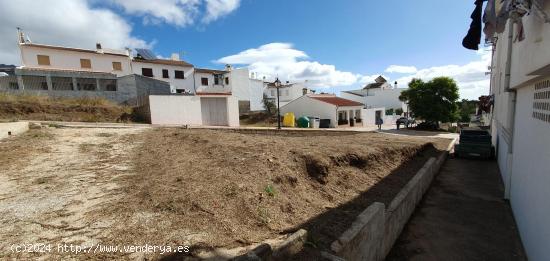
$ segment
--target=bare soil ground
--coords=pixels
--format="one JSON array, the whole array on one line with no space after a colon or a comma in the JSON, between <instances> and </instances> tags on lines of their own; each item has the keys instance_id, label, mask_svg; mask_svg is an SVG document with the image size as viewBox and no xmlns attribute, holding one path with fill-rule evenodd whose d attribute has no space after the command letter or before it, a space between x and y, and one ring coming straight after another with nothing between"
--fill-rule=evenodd
<instances>
[{"instance_id":1,"label":"bare soil ground","mask_svg":"<svg viewBox=\"0 0 550 261\"><path fill-rule=\"evenodd\" d=\"M9 244L31 242L69 243L89 245L96 243L123 245L191 245L193 251L222 247L235 247L255 243L303 228L310 232L309 245L316 249L324 249L348 227L362 210L374 201L388 202L422 165L429 158L448 145L449 140L405 137L372 133L296 131L292 132L166 129L91 129L50 128L38 130L34 129L24 135L0 143L0 233L2 254L6 257L19 257L3 250L9 249ZM121 257L121 254L104 254L88 256L97 259ZM140 255L127 255L126 258L134 258ZM49 257L56 257L54 252Z\"/></svg>"}]
</instances>

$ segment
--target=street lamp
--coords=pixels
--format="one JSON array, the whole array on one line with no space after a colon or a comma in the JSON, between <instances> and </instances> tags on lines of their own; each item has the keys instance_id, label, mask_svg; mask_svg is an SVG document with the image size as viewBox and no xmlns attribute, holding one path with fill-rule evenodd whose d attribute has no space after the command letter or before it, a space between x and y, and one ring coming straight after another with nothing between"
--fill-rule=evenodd
<instances>
[{"instance_id":1,"label":"street lamp","mask_svg":"<svg viewBox=\"0 0 550 261\"><path fill-rule=\"evenodd\" d=\"M280 104L279 99L280 101L279 93L279 89L281 86L281 82L277 77L274 83L273 83L276 88L277 94L277 111L278 129L281 129Z\"/></svg>"}]
</instances>

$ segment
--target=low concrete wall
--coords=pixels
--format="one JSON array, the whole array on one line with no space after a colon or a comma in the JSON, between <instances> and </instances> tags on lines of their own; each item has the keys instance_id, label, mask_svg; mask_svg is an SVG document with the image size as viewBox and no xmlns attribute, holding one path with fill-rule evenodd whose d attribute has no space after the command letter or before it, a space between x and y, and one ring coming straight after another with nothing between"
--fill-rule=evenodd
<instances>
[{"instance_id":1,"label":"low concrete wall","mask_svg":"<svg viewBox=\"0 0 550 261\"><path fill-rule=\"evenodd\" d=\"M342 259L352 261L358 260L373 261L383 260L389 252L405 226L416 207L429 187L433 179L445 161L455 142L453 141L448 147L446 151L437 158L430 158L411 180L407 183L390 203L386 210L383 203L376 202L371 205L362 213L357 218L350 228L342 234L340 238L332 243L331 247L332 253L325 253L325 259L330 260L338 260Z\"/></svg>"},{"instance_id":2,"label":"low concrete wall","mask_svg":"<svg viewBox=\"0 0 550 261\"><path fill-rule=\"evenodd\" d=\"M7 123L0 123L0 140L6 138L10 136L17 135L25 132L28 131L29 127L29 123L27 122L9 122Z\"/></svg>"},{"instance_id":3,"label":"low concrete wall","mask_svg":"<svg viewBox=\"0 0 550 261\"><path fill-rule=\"evenodd\" d=\"M377 202L375 202L359 215L350 228L341 235L337 240L332 243L331 248L338 256L348 260L381 260L381 244L384 238L384 225L385 221L384 204Z\"/></svg>"}]
</instances>

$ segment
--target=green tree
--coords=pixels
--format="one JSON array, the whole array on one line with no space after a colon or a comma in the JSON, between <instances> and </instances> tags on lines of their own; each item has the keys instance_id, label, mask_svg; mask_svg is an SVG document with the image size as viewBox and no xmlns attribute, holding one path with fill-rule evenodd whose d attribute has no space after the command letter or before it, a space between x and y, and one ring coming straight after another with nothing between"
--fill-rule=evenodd
<instances>
[{"instance_id":1,"label":"green tree","mask_svg":"<svg viewBox=\"0 0 550 261\"><path fill-rule=\"evenodd\" d=\"M459 112L460 122L462 122L466 123L470 122L471 116L472 115L476 113L476 110L478 101L462 99L459 103L458 101Z\"/></svg>"},{"instance_id":2,"label":"green tree","mask_svg":"<svg viewBox=\"0 0 550 261\"><path fill-rule=\"evenodd\" d=\"M403 113L403 109L401 108L397 108L396 110L395 108L395 113L398 115L402 115Z\"/></svg>"},{"instance_id":3,"label":"green tree","mask_svg":"<svg viewBox=\"0 0 550 261\"><path fill-rule=\"evenodd\" d=\"M268 98L264 93L263 98L263 105L265 109L269 116L270 115L274 115L276 112L276 107L275 103L272 99Z\"/></svg>"},{"instance_id":4,"label":"green tree","mask_svg":"<svg viewBox=\"0 0 550 261\"><path fill-rule=\"evenodd\" d=\"M437 77L428 82L425 82L419 79L413 79L409 84L409 88L401 93L399 99L407 103L410 109L417 117L422 119L428 123L432 124L438 127L440 122L455 122L458 118L458 111L457 100L459 97L457 84L452 78L446 77Z\"/></svg>"}]
</instances>

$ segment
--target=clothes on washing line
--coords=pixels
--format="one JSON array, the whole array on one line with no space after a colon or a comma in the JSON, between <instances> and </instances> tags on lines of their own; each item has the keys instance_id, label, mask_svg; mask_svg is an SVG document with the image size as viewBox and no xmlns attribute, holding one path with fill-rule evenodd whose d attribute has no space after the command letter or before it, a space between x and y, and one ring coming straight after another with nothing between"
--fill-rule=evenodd
<instances>
[{"instance_id":1,"label":"clothes on washing line","mask_svg":"<svg viewBox=\"0 0 550 261\"><path fill-rule=\"evenodd\" d=\"M465 48L473 50L478 50L481 39L482 23L483 2L487 0L475 0L475 8L470 17L471 17L472 21L469 30L467 34L463 39L462 44Z\"/></svg>"}]
</instances>

